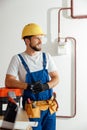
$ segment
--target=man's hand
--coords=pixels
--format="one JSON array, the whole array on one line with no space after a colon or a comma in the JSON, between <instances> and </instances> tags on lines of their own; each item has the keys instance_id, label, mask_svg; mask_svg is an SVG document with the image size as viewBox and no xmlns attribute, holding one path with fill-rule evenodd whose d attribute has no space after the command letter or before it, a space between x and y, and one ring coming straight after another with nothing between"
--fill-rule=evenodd
<instances>
[{"instance_id":1,"label":"man's hand","mask_svg":"<svg viewBox=\"0 0 87 130\"><path fill-rule=\"evenodd\" d=\"M27 89L32 91L34 94L34 90L35 86L37 86L39 83L40 82L35 82L31 84L28 84Z\"/></svg>"},{"instance_id":2,"label":"man's hand","mask_svg":"<svg viewBox=\"0 0 87 130\"><path fill-rule=\"evenodd\" d=\"M27 90L28 89L32 91L32 92L36 94L46 90L49 89L49 85L47 84L42 84L38 81L39 82L36 82L32 84L28 84Z\"/></svg>"}]
</instances>

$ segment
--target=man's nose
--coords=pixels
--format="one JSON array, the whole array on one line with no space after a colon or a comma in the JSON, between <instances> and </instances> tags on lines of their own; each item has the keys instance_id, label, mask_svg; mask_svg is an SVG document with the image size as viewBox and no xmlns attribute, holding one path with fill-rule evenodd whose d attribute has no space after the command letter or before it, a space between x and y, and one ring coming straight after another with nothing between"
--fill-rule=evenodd
<instances>
[{"instance_id":1,"label":"man's nose","mask_svg":"<svg viewBox=\"0 0 87 130\"><path fill-rule=\"evenodd\" d=\"M42 43L42 38L39 38L39 43Z\"/></svg>"}]
</instances>

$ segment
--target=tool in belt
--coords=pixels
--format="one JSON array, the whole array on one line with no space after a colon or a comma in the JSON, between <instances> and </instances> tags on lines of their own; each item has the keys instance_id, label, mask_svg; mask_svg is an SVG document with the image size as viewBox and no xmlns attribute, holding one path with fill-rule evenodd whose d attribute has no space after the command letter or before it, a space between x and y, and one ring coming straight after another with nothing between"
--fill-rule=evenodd
<instances>
[{"instance_id":1,"label":"tool in belt","mask_svg":"<svg viewBox=\"0 0 87 130\"><path fill-rule=\"evenodd\" d=\"M40 101L31 101L28 97L28 99L25 105L25 109L29 118L40 118L40 111L42 110L43 111L49 109L50 113L52 114L57 111L59 107L58 104L57 100L56 99L56 94L54 93L52 97L50 98L52 99Z\"/></svg>"}]
</instances>

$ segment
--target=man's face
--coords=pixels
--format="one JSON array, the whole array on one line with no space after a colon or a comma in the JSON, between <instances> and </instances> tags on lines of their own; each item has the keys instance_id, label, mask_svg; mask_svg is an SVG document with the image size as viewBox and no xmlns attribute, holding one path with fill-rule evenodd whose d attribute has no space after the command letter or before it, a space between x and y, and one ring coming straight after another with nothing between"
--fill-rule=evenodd
<instances>
[{"instance_id":1,"label":"man's face","mask_svg":"<svg viewBox=\"0 0 87 130\"><path fill-rule=\"evenodd\" d=\"M42 35L38 35L36 36L32 36L30 40L30 46L33 50L37 51L41 51L42 47L42 40L43 36Z\"/></svg>"}]
</instances>

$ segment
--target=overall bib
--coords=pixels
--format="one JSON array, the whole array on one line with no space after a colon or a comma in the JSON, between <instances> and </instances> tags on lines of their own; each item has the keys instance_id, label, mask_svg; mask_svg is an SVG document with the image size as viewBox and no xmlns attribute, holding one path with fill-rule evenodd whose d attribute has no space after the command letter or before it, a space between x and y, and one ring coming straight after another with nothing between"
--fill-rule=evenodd
<instances>
[{"instance_id":1,"label":"overall bib","mask_svg":"<svg viewBox=\"0 0 87 130\"><path fill-rule=\"evenodd\" d=\"M19 56L24 67L27 73L26 75L26 79L25 82L27 83L31 83L39 81L43 84L49 82L49 76L48 72L46 68L46 57L45 53L42 53L43 59L43 69L35 72L30 72L30 70L23 58L19 53L18 56ZM33 130L55 130L56 124L56 114L54 113L55 114L50 114L49 109L48 109L44 111L41 111L40 114L41 114L40 118L29 118L30 121L37 121L38 123L38 127L33 127ZM53 90L51 89L47 90L46 90L37 94L35 94L28 90L24 90L23 95L23 107L25 107L25 103L29 97L30 99L30 100L34 101L38 101L47 100L51 98L53 94Z\"/></svg>"}]
</instances>

